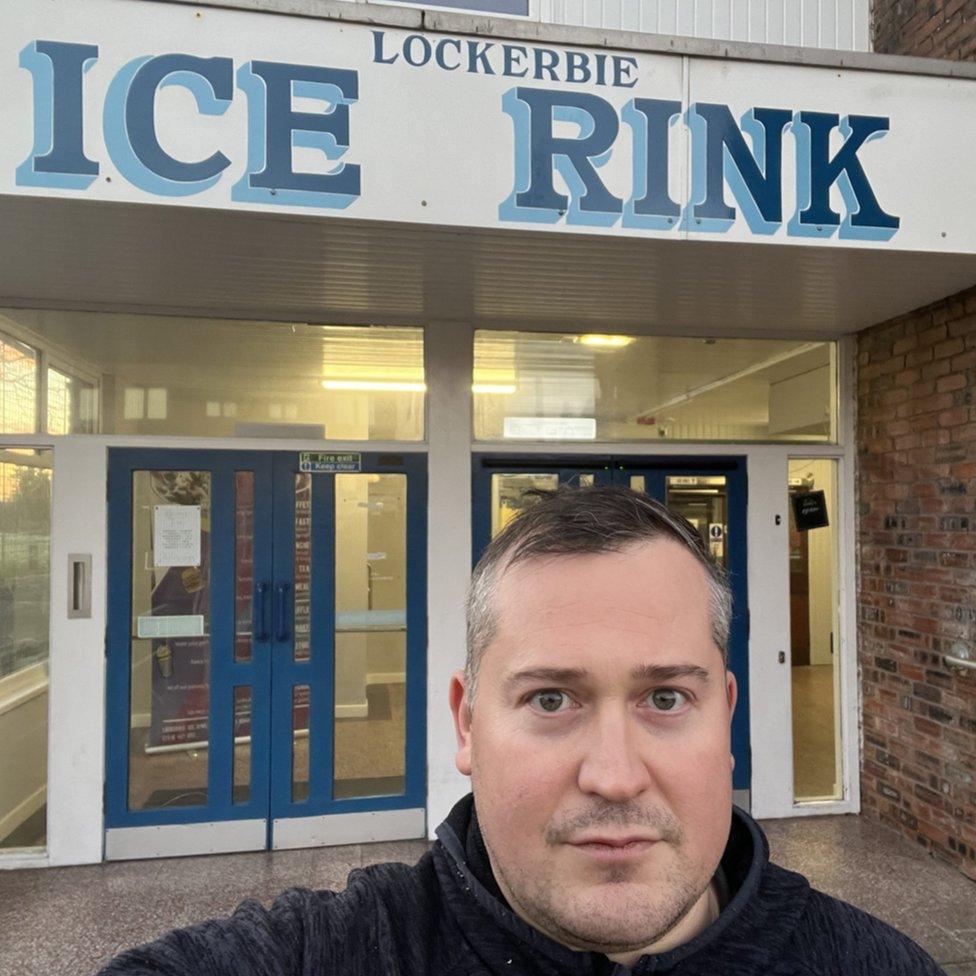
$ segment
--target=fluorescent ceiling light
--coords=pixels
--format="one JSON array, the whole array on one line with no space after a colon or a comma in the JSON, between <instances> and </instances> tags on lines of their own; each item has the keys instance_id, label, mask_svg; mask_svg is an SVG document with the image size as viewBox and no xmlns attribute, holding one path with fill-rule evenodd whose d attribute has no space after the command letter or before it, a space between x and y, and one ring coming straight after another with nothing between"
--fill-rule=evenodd
<instances>
[{"instance_id":1,"label":"fluorescent ceiling light","mask_svg":"<svg viewBox=\"0 0 976 976\"><path fill-rule=\"evenodd\" d=\"M478 394L501 394L506 395L515 394L517 390L516 384L494 383L482 383L474 382L471 388L473 393Z\"/></svg>"},{"instance_id":2,"label":"fluorescent ceiling light","mask_svg":"<svg viewBox=\"0 0 976 976\"><path fill-rule=\"evenodd\" d=\"M321 381L322 388L329 390L357 391L368 392L425 392L427 385L423 382L369 380L350 380L326 379Z\"/></svg>"},{"instance_id":3,"label":"fluorescent ceiling light","mask_svg":"<svg viewBox=\"0 0 976 976\"><path fill-rule=\"evenodd\" d=\"M636 338L632 336L601 334L585 334L578 337L578 342L583 345L608 348L620 348L628 346L636 341Z\"/></svg>"}]
</instances>

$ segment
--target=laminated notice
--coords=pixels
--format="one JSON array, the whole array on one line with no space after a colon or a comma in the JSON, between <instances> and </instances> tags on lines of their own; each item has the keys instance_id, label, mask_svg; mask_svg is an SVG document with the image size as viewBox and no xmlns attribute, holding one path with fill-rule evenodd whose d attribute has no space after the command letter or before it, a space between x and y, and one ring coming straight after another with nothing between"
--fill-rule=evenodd
<instances>
[{"instance_id":1,"label":"laminated notice","mask_svg":"<svg viewBox=\"0 0 976 976\"><path fill-rule=\"evenodd\" d=\"M197 505L154 505L153 559L155 567L185 566L198 567L201 563L201 507Z\"/></svg>"}]
</instances>

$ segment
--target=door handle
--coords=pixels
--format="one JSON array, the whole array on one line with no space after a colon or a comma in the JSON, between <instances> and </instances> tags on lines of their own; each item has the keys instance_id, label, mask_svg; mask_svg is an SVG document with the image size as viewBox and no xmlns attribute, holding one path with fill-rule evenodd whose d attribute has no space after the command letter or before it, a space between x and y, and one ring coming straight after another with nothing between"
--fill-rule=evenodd
<instances>
[{"instance_id":1,"label":"door handle","mask_svg":"<svg viewBox=\"0 0 976 976\"><path fill-rule=\"evenodd\" d=\"M287 618L287 596L290 584L282 582L275 585L275 639L278 641L287 641L290 635Z\"/></svg>"},{"instance_id":2,"label":"door handle","mask_svg":"<svg viewBox=\"0 0 976 976\"><path fill-rule=\"evenodd\" d=\"M256 599L258 615L258 626L256 635L256 641L263 643L268 641L270 637L268 619L268 594L270 588L268 582L261 582L256 584Z\"/></svg>"}]
</instances>

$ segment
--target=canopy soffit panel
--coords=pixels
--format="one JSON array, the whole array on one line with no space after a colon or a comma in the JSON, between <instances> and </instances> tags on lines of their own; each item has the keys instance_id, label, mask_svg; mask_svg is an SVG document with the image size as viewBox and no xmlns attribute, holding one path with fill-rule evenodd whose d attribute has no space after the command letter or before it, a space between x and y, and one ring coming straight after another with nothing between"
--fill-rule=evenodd
<instances>
[{"instance_id":1,"label":"canopy soffit panel","mask_svg":"<svg viewBox=\"0 0 976 976\"><path fill-rule=\"evenodd\" d=\"M828 337L851 333L976 284L976 255L692 240L645 239L500 230L471 230L173 207L0 196L0 305L162 312L346 324L420 324L429 320L468 321L479 327L552 330L608 330L660 335Z\"/></svg>"}]
</instances>

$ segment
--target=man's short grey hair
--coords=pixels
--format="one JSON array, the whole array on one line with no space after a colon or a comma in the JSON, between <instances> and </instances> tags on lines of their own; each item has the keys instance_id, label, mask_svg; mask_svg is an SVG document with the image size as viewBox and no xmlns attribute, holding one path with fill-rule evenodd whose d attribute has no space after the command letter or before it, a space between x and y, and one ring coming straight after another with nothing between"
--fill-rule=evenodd
<instances>
[{"instance_id":1,"label":"man's short grey hair","mask_svg":"<svg viewBox=\"0 0 976 976\"><path fill-rule=\"evenodd\" d=\"M702 567L707 577L712 638L726 665L732 610L731 588L726 572L712 558L697 530L682 516L644 494L622 486L563 486L553 491L533 490L538 500L518 516L490 543L474 568L467 599L467 653L465 671L470 698L474 697L481 659L497 633L497 590L501 577L509 567L533 558L618 552L640 543L667 538L680 544Z\"/></svg>"}]
</instances>

